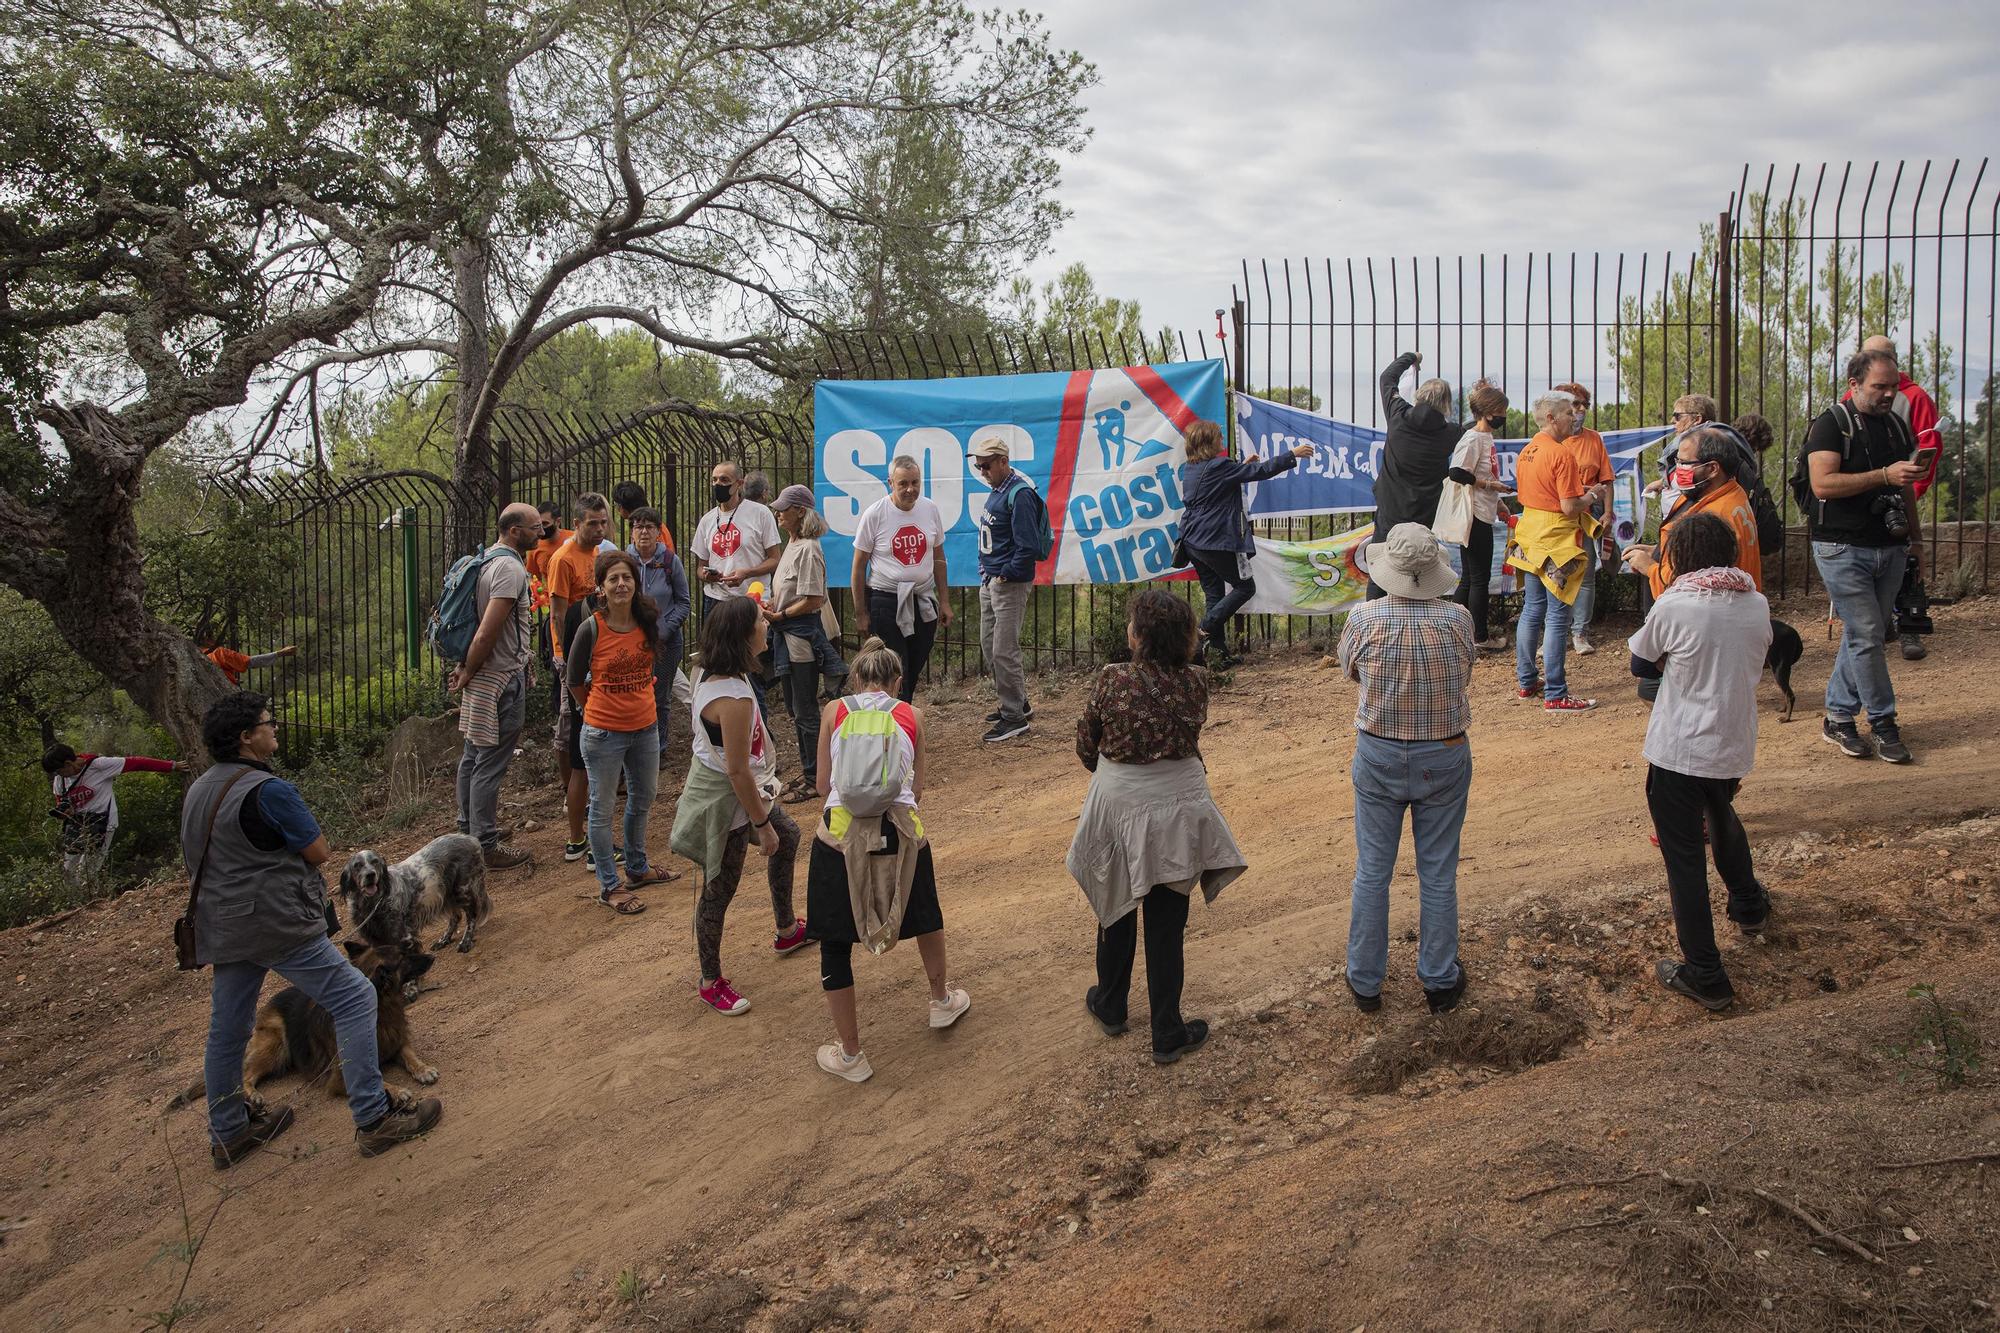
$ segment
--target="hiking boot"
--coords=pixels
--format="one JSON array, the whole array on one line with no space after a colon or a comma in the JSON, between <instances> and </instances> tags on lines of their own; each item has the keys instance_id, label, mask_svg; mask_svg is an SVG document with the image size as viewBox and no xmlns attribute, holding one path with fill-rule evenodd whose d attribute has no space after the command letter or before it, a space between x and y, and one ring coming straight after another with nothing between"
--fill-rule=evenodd
<instances>
[{"instance_id":1,"label":"hiking boot","mask_svg":"<svg viewBox=\"0 0 2000 1333\"><path fill-rule=\"evenodd\" d=\"M289 1106L281 1106L272 1111L253 1105L245 1128L225 1143L211 1143L211 1158L216 1170L226 1170L251 1153L283 1134L292 1124L295 1115Z\"/></svg>"},{"instance_id":2,"label":"hiking boot","mask_svg":"<svg viewBox=\"0 0 2000 1333\"><path fill-rule=\"evenodd\" d=\"M1908 764L1913 762L1913 754L1901 740L1899 726L1892 720L1886 720L1871 727L1877 755L1881 760L1895 764Z\"/></svg>"},{"instance_id":3,"label":"hiking boot","mask_svg":"<svg viewBox=\"0 0 2000 1333\"><path fill-rule=\"evenodd\" d=\"M356 1131L357 1146L361 1156L372 1158L398 1145L419 1138L438 1123L442 1114L441 1100L435 1097L410 1098L401 1105L395 1105L372 1125Z\"/></svg>"},{"instance_id":4,"label":"hiking boot","mask_svg":"<svg viewBox=\"0 0 2000 1333\"><path fill-rule=\"evenodd\" d=\"M1668 959L1661 959L1656 965L1656 978L1663 987L1696 1002L1712 1012L1719 1012L1730 1007L1734 999L1733 990L1710 994L1700 990L1686 977L1687 965Z\"/></svg>"},{"instance_id":5,"label":"hiking boot","mask_svg":"<svg viewBox=\"0 0 2000 1333\"><path fill-rule=\"evenodd\" d=\"M990 723L996 723L1002 721L1002 713L996 709L985 716L984 720ZM1032 721L1035 712L1031 704L1025 708L1023 716L1025 720Z\"/></svg>"},{"instance_id":6,"label":"hiking boot","mask_svg":"<svg viewBox=\"0 0 2000 1333\"><path fill-rule=\"evenodd\" d=\"M1461 968L1460 977L1451 987L1437 990L1425 989L1426 1001L1430 1012L1434 1014L1445 1013L1456 1008L1465 993L1467 984L1465 975Z\"/></svg>"},{"instance_id":7,"label":"hiking boot","mask_svg":"<svg viewBox=\"0 0 2000 1333\"><path fill-rule=\"evenodd\" d=\"M573 862L583 859L589 851L587 842L565 842L563 851L563 859L567 862Z\"/></svg>"},{"instance_id":8,"label":"hiking boot","mask_svg":"<svg viewBox=\"0 0 2000 1333\"><path fill-rule=\"evenodd\" d=\"M509 870L523 865L531 861L531 855L528 851L512 847L503 843L482 849L482 860L485 867L490 870Z\"/></svg>"},{"instance_id":9,"label":"hiking boot","mask_svg":"<svg viewBox=\"0 0 2000 1333\"><path fill-rule=\"evenodd\" d=\"M1901 655L1905 661L1922 661L1927 655L1928 650L1920 636L1912 633L1898 635L1898 641Z\"/></svg>"},{"instance_id":10,"label":"hiking boot","mask_svg":"<svg viewBox=\"0 0 2000 1333\"><path fill-rule=\"evenodd\" d=\"M847 1056L838 1040L820 1046L817 1051L816 1062L819 1068L836 1077L852 1083L861 1083L872 1076L872 1068L864 1052L858 1052L851 1056Z\"/></svg>"},{"instance_id":11,"label":"hiking boot","mask_svg":"<svg viewBox=\"0 0 2000 1333\"><path fill-rule=\"evenodd\" d=\"M1180 1058L1197 1050L1204 1044L1209 1034L1209 1025L1202 1019L1185 1020L1183 1027L1183 1039L1176 1045L1166 1049L1155 1047L1152 1053L1153 1062L1160 1065L1176 1063Z\"/></svg>"},{"instance_id":12,"label":"hiking boot","mask_svg":"<svg viewBox=\"0 0 2000 1333\"><path fill-rule=\"evenodd\" d=\"M1571 650L1576 654L1585 656L1594 654L1597 650L1594 644L1592 644L1584 631L1578 631L1572 634L1571 643Z\"/></svg>"},{"instance_id":13,"label":"hiking boot","mask_svg":"<svg viewBox=\"0 0 2000 1333\"><path fill-rule=\"evenodd\" d=\"M1850 757L1861 759L1874 757L1874 749L1860 737L1856 724L1852 721L1837 722L1829 718L1823 721L1822 739L1835 745Z\"/></svg>"},{"instance_id":14,"label":"hiking boot","mask_svg":"<svg viewBox=\"0 0 2000 1333\"><path fill-rule=\"evenodd\" d=\"M1356 1008L1360 1011L1366 1013L1378 1012L1382 1006L1382 999L1379 993L1374 995L1366 995L1356 990L1350 980L1347 985Z\"/></svg>"},{"instance_id":15,"label":"hiking boot","mask_svg":"<svg viewBox=\"0 0 2000 1333\"><path fill-rule=\"evenodd\" d=\"M1027 718L1014 721L1001 720L996 722L983 736L982 740L987 743L995 743L1005 741L1026 734L1030 728Z\"/></svg>"},{"instance_id":16,"label":"hiking boot","mask_svg":"<svg viewBox=\"0 0 2000 1333\"><path fill-rule=\"evenodd\" d=\"M1127 1030L1127 1023L1122 1019L1115 1022L1105 1019L1098 1010L1097 1001L1101 988L1094 985L1087 989L1084 1002L1087 1011L1105 1036L1112 1037L1124 1034Z\"/></svg>"},{"instance_id":17,"label":"hiking boot","mask_svg":"<svg viewBox=\"0 0 2000 1333\"><path fill-rule=\"evenodd\" d=\"M971 1002L968 992L960 988L947 986L947 995L943 1001L933 1000L929 1001L929 1026L933 1029L942 1029L950 1027L969 1010Z\"/></svg>"},{"instance_id":18,"label":"hiking boot","mask_svg":"<svg viewBox=\"0 0 2000 1333\"><path fill-rule=\"evenodd\" d=\"M1568 696L1558 699L1544 699L1544 711L1553 712L1588 711L1596 708L1596 701L1592 699L1583 699Z\"/></svg>"}]
</instances>

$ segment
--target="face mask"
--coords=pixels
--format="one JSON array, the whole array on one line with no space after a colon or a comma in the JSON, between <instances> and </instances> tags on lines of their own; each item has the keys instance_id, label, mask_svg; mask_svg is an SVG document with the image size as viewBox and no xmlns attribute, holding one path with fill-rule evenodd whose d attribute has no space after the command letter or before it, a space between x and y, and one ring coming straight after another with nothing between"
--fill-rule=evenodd
<instances>
[{"instance_id":1,"label":"face mask","mask_svg":"<svg viewBox=\"0 0 2000 1333\"><path fill-rule=\"evenodd\" d=\"M1676 464L1672 472L1672 483L1678 489L1684 492L1693 492L1702 489L1706 484L1705 480L1698 477L1703 464Z\"/></svg>"},{"instance_id":2,"label":"face mask","mask_svg":"<svg viewBox=\"0 0 2000 1333\"><path fill-rule=\"evenodd\" d=\"M718 505L726 504L731 500L734 490L733 485L726 483L714 483L711 488L712 500Z\"/></svg>"}]
</instances>

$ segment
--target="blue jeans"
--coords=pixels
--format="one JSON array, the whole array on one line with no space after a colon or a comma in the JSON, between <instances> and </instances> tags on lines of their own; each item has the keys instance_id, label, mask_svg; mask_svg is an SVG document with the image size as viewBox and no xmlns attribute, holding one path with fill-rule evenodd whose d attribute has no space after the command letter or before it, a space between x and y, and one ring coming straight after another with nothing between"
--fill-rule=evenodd
<instances>
[{"instance_id":1,"label":"blue jeans","mask_svg":"<svg viewBox=\"0 0 2000 1333\"><path fill-rule=\"evenodd\" d=\"M211 1137L218 1144L233 1138L244 1130L249 1113L242 1090L243 1063L265 974L273 970L322 1007L332 1017L350 1112L357 1127L372 1124L389 1110L377 1051L377 997L372 983L324 936L317 937L269 963L245 961L216 964L213 969L211 1023L205 1050L204 1073Z\"/></svg>"},{"instance_id":2,"label":"blue jeans","mask_svg":"<svg viewBox=\"0 0 2000 1333\"><path fill-rule=\"evenodd\" d=\"M1531 574L1525 578L1525 591L1516 636L1517 679L1521 688L1531 688L1536 681L1535 650L1539 642L1543 658L1541 679L1545 682L1544 696L1548 701L1566 698L1565 655L1569 644L1572 607L1550 594L1540 578Z\"/></svg>"},{"instance_id":3,"label":"blue jeans","mask_svg":"<svg viewBox=\"0 0 2000 1333\"><path fill-rule=\"evenodd\" d=\"M1355 802L1356 871L1353 885L1347 963L1348 984L1360 995L1379 995L1385 978L1388 947L1388 892L1398 853L1405 811L1409 812L1414 835L1420 906L1417 976L1428 992L1449 989L1459 981L1456 870L1472 772L1469 744L1463 736L1448 741L1396 741L1358 731L1351 773Z\"/></svg>"},{"instance_id":4,"label":"blue jeans","mask_svg":"<svg viewBox=\"0 0 2000 1333\"><path fill-rule=\"evenodd\" d=\"M1572 608L1571 620L1572 632L1581 632L1592 623L1600 562L1602 539L1601 533L1598 537L1582 539L1586 562L1585 576Z\"/></svg>"},{"instance_id":5,"label":"blue jeans","mask_svg":"<svg viewBox=\"0 0 2000 1333\"><path fill-rule=\"evenodd\" d=\"M624 732L583 725L579 740L588 779L587 835L602 893L609 894L620 885L611 830L611 822L621 768L626 780L626 803L623 828L626 873L635 878L648 870L646 844L648 816L657 792L659 761L658 726Z\"/></svg>"},{"instance_id":6,"label":"blue jeans","mask_svg":"<svg viewBox=\"0 0 2000 1333\"><path fill-rule=\"evenodd\" d=\"M1825 714L1835 722L1851 722L1865 709L1871 725L1893 721L1897 708L1883 644L1894 626L1894 604L1908 558L1904 546L1875 547L1813 541L1814 558L1843 626L1842 640L1825 692Z\"/></svg>"},{"instance_id":7,"label":"blue jeans","mask_svg":"<svg viewBox=\"0 0 2000 1333\"><path fill-rule=\"evenodd\" d=\"M836 679L848 674L848 667L827 634L819 612L783 619L772 627L770 637L774 673L781 679L786 676L791 666L785 636L789 634L808 639L812 652L812 661L821 675Z\"/></svg>"}]
</instances>

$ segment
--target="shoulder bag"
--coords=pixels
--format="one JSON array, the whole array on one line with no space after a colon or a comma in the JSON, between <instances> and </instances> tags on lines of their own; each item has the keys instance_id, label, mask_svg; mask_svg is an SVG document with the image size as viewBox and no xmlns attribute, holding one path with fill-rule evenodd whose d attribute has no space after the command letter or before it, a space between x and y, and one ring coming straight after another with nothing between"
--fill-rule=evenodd
<instances>
[{"instance_id":1,"label":"shoulder bag","mask_svg":"<svg viewBox=\"0 0 2000 1333\"><path fill-rule=\"evenodd\" d=\"M224 785L210 811L204 836L203 852L191 877L188 911L174 924L174 941L178 969L184 971L199 970L201 965L196 959L195 916L201 878L209 854L216 817L230 790L251 770L247 767L242 769Z\"/></svg>"}]
</instances>

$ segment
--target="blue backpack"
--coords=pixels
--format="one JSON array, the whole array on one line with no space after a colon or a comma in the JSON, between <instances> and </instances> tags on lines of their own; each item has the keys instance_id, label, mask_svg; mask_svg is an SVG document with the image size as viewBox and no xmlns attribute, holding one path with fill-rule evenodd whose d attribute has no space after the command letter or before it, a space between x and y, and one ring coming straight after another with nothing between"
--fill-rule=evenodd
<instances>
[{"instance_id":1,"label":"blue backpack","mask_svg":"<svg viewBox=\"0 0 2000 1333\"><path fill-rule=\"evenodd\" d=\"M465 661L480 622L481 608L478 603L477 588L479 574L489 560L507 554L500 548L488 548L477 553L461 557L454 562L445 576L440 597L427 626L426 637L441 660L457 664Z\"/></svg>"},{"instance_id":2,"label":"blue backpack","mask_svg":"<svg viewBox=\"0 0 2000 1333\"><path fill-rule=\"evenodd\" d=\"M1023 491L1032 498L1037 524L1037 548L1034 554L1037 562L1048 559L1054 548L1054 537L1047 505L1030 480L1023 475L1017 474L1009 486L1008 501L1010 507L1021 502Z\"/></svg>"}]
</instances>

